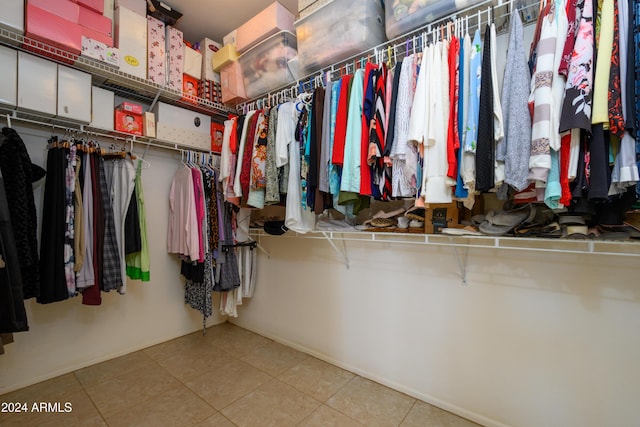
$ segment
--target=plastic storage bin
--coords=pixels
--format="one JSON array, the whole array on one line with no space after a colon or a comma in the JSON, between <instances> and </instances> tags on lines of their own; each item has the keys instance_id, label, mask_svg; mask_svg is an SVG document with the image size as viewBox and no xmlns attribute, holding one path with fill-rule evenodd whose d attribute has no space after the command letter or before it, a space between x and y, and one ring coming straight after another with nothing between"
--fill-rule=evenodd
<instances>
[{"instance_id":1,"label":"plastic storage bin","mask_svg":"<svg viewBox=\"0 0 640 427\"><path fill-rule=\"evenodd\" d=\"M250 49L240 56L238 61L241 66L246 94L249 98L253 98L294 81L293 76L288 69L288 61L297 55L297 46L295 34L287 31L283 31L272 36Z\"/></svg>"},{"instance_id":2,"label":"plastic storage bin","mask_svg":"<svg viewBox=\"0 0 640 427\"><path fill-rule=\"evenodd\" d=\"M385 20L386 34L389 39L392 39L406 33L425 25L437 19L479 2L476 0L393 0L388 2L385 13Z\"/></svg>"},{"instance_id":3,"label":"plastic storage bin","mask_svg":"<svg viewBox=\"0 0 640 427\"><path fill-rule=\"evenodd\" d=\"M301 75L305 75L359 53L385 41L384 10L380 0L364 0L360 1L340 0L333 0L303 19L298 20L294 24L299 45L299 60Z\"/></svg>"}]
</instances>

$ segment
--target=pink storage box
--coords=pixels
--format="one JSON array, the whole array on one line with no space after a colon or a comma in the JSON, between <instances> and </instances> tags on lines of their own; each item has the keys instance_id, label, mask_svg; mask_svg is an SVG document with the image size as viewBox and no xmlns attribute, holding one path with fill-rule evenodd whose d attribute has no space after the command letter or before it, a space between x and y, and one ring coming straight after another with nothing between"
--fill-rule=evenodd
<instances>
[{"instance_id":1,"label":"pink storage box","mask_svg":"<svg viewBox=\"0 0 640 427\"><path fill-rule=\"evenodd\" d=\"M75 2L84 7L92 10L100 14L104 14L104 0L74 0Z\"/></svg>"},{"instance_id":2,"label":"pink storage box","mask_svg":"<svg viewBox=\"0 0 640 427\"><path fill-rule=\"evenodd\" d=\"M275 2L269 6L237 29L236 42L236 50L241 53L272 35L284 30L292 32L295 32L293 24L296 17L291 12L278 2Z\"/></svg>"},{"instance_id":3,"label":"pink storage box","mask_svg":"<svg viewBox=\"0 0 640 427\"><path fill-rule=\"evenodd\" d=\"M106 45L106 47L113 47L113 38L105 34L83 26L81 26L82 35L84 36L100 42Z\"/></svg>"},{"instance_id":4,"label":"pink storage box","mask_svg":"<svg viewBox=\"0 0 640 427\"><path fill-rule=\"evenodd\" d=\"M113 27L112 20L96 12L91 10L84 7L80 7L79 14L79 24L82 26L104 34L112 38L113 32Z\"/></svg>"},{"instance_id":5,"label":"pink storage box","mask_svg":"<svg viewBox=\"0 0 640 427\"><path fill-rule=\"evenodd\" d=\"M148 46L147 50L148 54L147 75L147 79L164 86L166 83L166 31L165 24L161 21L151 16L147 16L147 42Z\"/></svg>"},{"instance_id":6,"label":"pink storage box","mask_svg":"<svg viewBox=\"0 0 640 427\"><path fill-rule=\"evenodd\" d=\"M34 6L66 20L75 23L79 23L79 6L75 3L69 0L27 0L27 6Z\"/></svg>"},{"instance_id":7,"label":"pink storage box","mask_svg":"<svg viewBox=\"0 0 640 427\"><path fill-rule=\"evenodd\" d=\"M29 3L26 9L25 25L26 29L25 36L56 47L76 55L80 54L81 49L82 35L81 26L75 23L48 12ZM48 57L47 52L40 52L39 49L24 45L27 49L41 53ZM67 61L71 63L77 58Z\"/></svg>"},{"instance_id":8,"label":"pink storage box","mask_svg":"<svg viewBox=\"0 0 640 427\"><path fill-rule=\"evenodd\" d=\"M168 68L167 81L167 85L170 89L182 91L183 87L184 59L184 49L183 32L171 26L166 26L166 51Z\"/></svg>"},{"instance_id":9,"label":"pink storage box","mask_svg":"<svg viewBox=\"0 0 640 427\"><path fill-rule=\"evenodd\" d=\"M244 86L242 70L240 65L237 61L229 64L223 67L220 72L221 78L221 94L222 102L226 104L236 104L246 100L247 98Z\"/></svg>"}]
</instances>

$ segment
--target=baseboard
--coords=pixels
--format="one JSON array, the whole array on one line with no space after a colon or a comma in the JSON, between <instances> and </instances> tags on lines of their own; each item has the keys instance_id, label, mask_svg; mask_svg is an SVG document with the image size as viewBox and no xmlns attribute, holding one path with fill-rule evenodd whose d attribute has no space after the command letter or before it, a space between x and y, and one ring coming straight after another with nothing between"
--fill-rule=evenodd
<instances>
[{"instance_id":1,"label":"baseboard","mask_svg":"<svg viewBox=\"0 0 640 427\"><path fill-rule=\"evenodd\" d=\"M246 326L234 322L234 319L229 319L228 322L270 339L274 341L302 352L363 377L403 393L437 407L487 427L509 427L507 425L455 405L401 384L387 379L376 374L362 369L358 367L333 358L323 353L316 351L298 343L293 342L260 329Z\"/></svg>"},{"instance_id":2,"label":"baseboard","mask_svg":"<svg viewBox=\"0 0 640 427\"><path fill-rule=\"evenodd\" d=\"M4 388L0 386L0 395L8 393L63 375L100 363L119 357L150 347L202 330L202 324L187 331L179 332L173 336L169 337L164 337L156 341L153 341L102 356L75 364L58 370L52 371L40 376L29 379L23 382L16 383ZM224 319L217 323L207 324L207 327L219 325L228 321Z\"/></svg>"}]
</instances>

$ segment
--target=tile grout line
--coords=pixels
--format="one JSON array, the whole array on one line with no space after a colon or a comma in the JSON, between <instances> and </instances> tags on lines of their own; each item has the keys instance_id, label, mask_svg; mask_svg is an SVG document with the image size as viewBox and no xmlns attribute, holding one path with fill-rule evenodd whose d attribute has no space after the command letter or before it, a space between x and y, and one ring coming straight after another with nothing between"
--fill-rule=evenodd
<instances>
[{"instance_id":1,"label":"tile grout line","mask_svg":"<svg viewBox=\"0 0 640 427\"><path fill-rule=\"evenodd\" d=\"M334 407L328 404L329 400L339 393L340 391L346 387L357 378L360 377L360 376L350 371L346 371L353 374L353 377L338 390L328 398L326 403L324 404L328 407L343 415L361 425L362 425L362 423L349 415ZM334 366L336 365L332 365L330 366Z\"/></svg>"},{"instance_id":2,"label":"tile grout line","mask_svg":"<svg viewBox=\"0 0 640 427\"><path fill-rule=\"evenodd\" d=\"M109 426L109 423L107 421L106 417L98 407L86 389L84 385L78 376L77 373L78 369L73 372L74 377L91 403L98 413L105 424L105 425Z\"/></svg>"},{"instance_id":3,"label":"tile grout line","mask_svg":"<svg viewBox=\"0 0 640 427\"><path fill-rule=\"evenodd\" d=\"M419 400L416 399L415 398L413 403L398 425L399 426L403 425L401 424L403 423L414 408Z\"/></svg>"}]
</instances>

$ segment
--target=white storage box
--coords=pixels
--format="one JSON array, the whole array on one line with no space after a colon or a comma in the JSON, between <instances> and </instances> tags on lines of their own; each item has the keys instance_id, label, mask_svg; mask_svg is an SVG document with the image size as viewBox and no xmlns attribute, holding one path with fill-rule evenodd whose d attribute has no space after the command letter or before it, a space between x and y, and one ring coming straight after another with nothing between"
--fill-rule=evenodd
<instances>
[{"instance_id":1,"label":"white storage box","mask_svg":"<svg viewBox=\"0 0 640 427\"><path fill-rule=\"evenodd\" d=\"M93 86L92 89L91 112L92 118L90 126L96 128L110 131L114 131L114 113L115 97L113 92Z\"/></svg>"},{"instance_id":2,"label":"white storage box","mask_svg":"<svg viewBox=\"0 0 640 427\"><path fill-rule=\"evenodd\" d=\"M18 52L18 98L17 107L21 110L31 111L50 116L56 116L57 104L56 100L57 94L57 77L58 67L56 63L22 52Z\"/></svg>"},{"instance_id":3,"label":"white storage box","mask_svg":"<svg viewBox=\"0 0 640 427\"><path fill-rule=\"evenodd\" d=\"M184 63L184 68L183 72L189 76L193 77L199 81L202 77L202 65L203 57L201 53L188 46L185 44L183 48L184 53L183 57Z\"/></svg>"},{"instance_id":4,"label":"white storage box","mask_svg":"<svg viewBox=\"0 0 640 427\"><path fill-rule=\"evenodd\" d=\"M188 130L174 127L157 121L156 126L156 137L160 140L176 143L182 146L194 148L209 151L211 143L211 136Z\"/></svg>"},{"instance_id":5,"label":"white storage box","mask_svg":"<svg viewBox=\"0 0 640 427\"><path fill-rule=\"evenodd\" d=\"M0 80L0 105L15 107L17 103L17 77L18 73L17 69L18 65L18 52L15 50L4 46L0 46L0 76L3 76Z\"/></svg>"},{"instance_id":6,"label":"white storage box","mask_svg":"<svg viewBox=\"0 0 640 427\"><path fill-rule=\"evenodd\" d=\"M215 53L219 51L222 47L222 45L210 39L206 38L200 42L200 50L202 54L202 74L201 79L213 81L220 84L220 77L219 73L214 70L212 61Z\"/></svg>"},{"instance_id":7,"label":"white storage box","mask_svg":"<svg viewBox=\"0 0 640 427\"><path fill-rule=\"evenodd\" d=\"M25 18L24 16L25 0L4 0L2 3L2 8L0 14L0 26L9 30L20 34L24 34L24 26Z\"/></svg>"},{"instance_id":8,"label":"white storage box","mask_svg":"<svg viewBox=\"0 0 640 427\"><path fill-rule=\"evenodd\" d=\"M158 101L152 111L155 115L157 121L156 128L156 135L158 139L173 142L181 145L207 149L210 145L210 127L211 119L209 116L189 110L164 103Z\"/></svg>"},{"instance_id":9,"label":"white storage box","mask_svg":"<svg viewBox=\"0 0 640 427\"><path fill-rule=\"evenodd\" d=\"M91 122L91 98L92 94L91 85L91 75L62 65L58 65L57 106L57 116L66 119L83 123L87 123Z\"/></svg>"},{"instance_id":10,"label":"white storage box","mask_svg":"<svg viewBox=\"0 0 640 427\"><path fill-rule=\"evenodd\" d=\"M341 0L333 0L306 17L295 22L296 33L299 47L300 74L305 75L371 48L385 41L384 10L380 0L363 0L359 1Z\"/></svg>"},{"instance_id":11,"label":"white storage box","mask_svg":"<svg viewBox=\"0 0 640 427\"><path fill-rule=\"evenodd\" d=\"M241 66L246 94L251 99L294 81L293 77L288 67L288 61L297 56L297 45L295 35L287 30L274 35L242 54L238 60Z\"/></svg>"},{"instance_id":12,"label":"white storage box","mask_svg":"<svg viewBox=\"0 0 640 427\"><path fill-rule=\"evenodd\" d=\"M122 6L115 11L115 26L114 37L116 46L119 50L119 67L121 71L142 79L147 79L147 20L145 16L142 16Z\"/></svg>"},{"instance_id":13,"label":"white storage box","mask_svg":"<svg viewBox=\"0 0 640 427\"><path fill-rule=\"evenodd\" d=\"M478 2L478 0L414 0L406 2L395 2L388 4L385 13L385 18L386 34L389 39L395 38L401 35L423 26L437 19Z\"/></svg>"}]
</instances>

